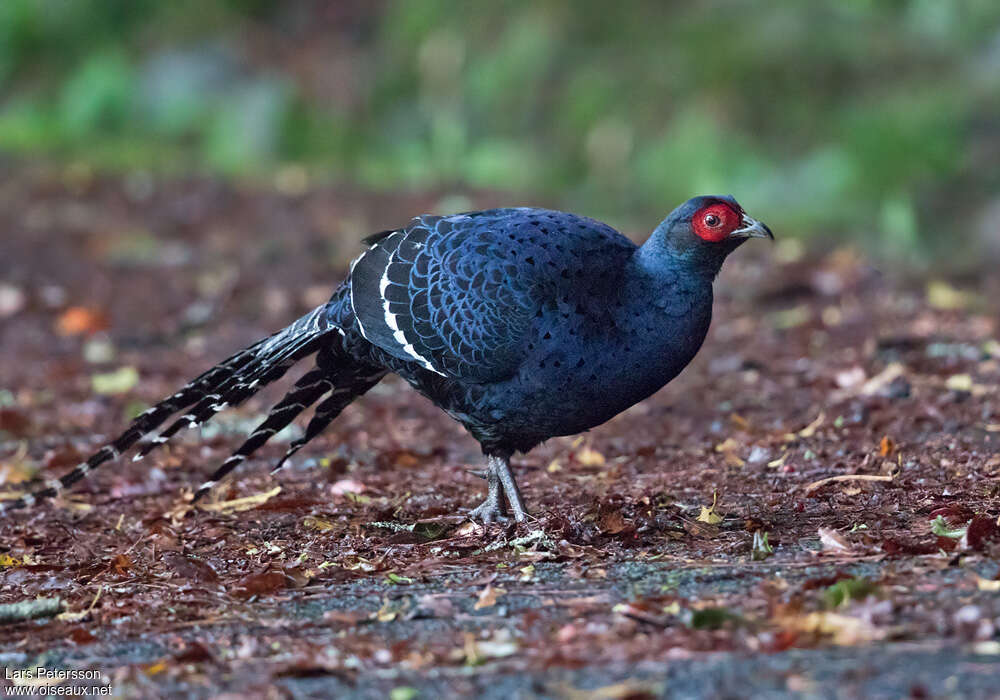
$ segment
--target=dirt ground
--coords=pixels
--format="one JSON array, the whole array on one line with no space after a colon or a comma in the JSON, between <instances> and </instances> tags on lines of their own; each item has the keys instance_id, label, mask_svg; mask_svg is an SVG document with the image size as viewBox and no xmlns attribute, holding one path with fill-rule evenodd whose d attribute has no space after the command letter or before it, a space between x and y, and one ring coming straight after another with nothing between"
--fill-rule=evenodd
<instances>
[{"instance_id":1,"label":"dirt ground","mask_svg":"<svg viewBox=\"0 0 1000 700\"><path fill-rule=\"evenodd\" d=\"M456 424L397 380L386 381L352 407L275 478L267 470L298 432L284 431L201 509L187 506L192 489L234 449L285 387L268 392L141 463L126 458L101 468L64 499L0 520L0 604L53 596L63 601L60 616L0 624L0 658L6 687L48 688L46 680L9 677L26 667L99 669L103 683L122 696L148 697L599 698L692 697L1000 697L1000 276L922 279L871 266L857 252L829 244L811 253L788 240L739 250L720 276L712 333L694 364L660 393L585 436L552 440L514 462L533 520L518 527L476 528L460 517L483 497L484 483L466 471L481 464L477 445ZM432 208L439 198L265 185L238 187L205 180L162 181L143 175L109 180L79 168L10 168L0 185L0 492L13 498L28 479L58 476L120 431L128 419L203 369L324 300L364 236ZM514 203L484 194L472 197L471 206Z\"/></svg>"}]
</instances>

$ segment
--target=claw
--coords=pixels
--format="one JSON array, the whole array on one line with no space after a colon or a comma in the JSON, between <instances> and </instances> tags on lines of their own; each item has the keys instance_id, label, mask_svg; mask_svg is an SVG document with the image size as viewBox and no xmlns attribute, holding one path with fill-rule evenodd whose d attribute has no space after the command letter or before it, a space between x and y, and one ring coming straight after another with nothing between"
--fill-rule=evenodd
<instances>
[{"instance_id":1,"label":"claw","mask_svg":"<svg viewBox=\"0 0 1000 700\"><path fill-rule=\"evenodd\" d=\"M499 504L490 502L489 498L469 513L469 518L480 522L485 525L496 523L505 523L509 522L509 518L504 513Z\"/></svg>"},{"instance_id":2,"label":"claw","mask_svg":"<svg viewBox=\"0 0 1000 700\"><path fill-rule=\"evenodd\" d=\"M464 471L473 476L487 481L489 473L488 470L478 470L465 468Z\"/></svg>"}]
</instances>

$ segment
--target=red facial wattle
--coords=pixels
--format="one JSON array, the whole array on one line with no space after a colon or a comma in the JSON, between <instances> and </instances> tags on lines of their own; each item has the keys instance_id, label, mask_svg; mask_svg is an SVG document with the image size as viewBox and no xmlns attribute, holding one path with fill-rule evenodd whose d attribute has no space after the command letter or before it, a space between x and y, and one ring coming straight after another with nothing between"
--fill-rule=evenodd
<instances>
[{"instance_id":1,"label":"red facial wattle","mask_svg":"<svg viewBox=\"0 0 1000 700\"><path fill-rule=\"evenodd\" d=\"M725 239L734 231L740 227L742 218L741 214L728 205L720 202L705 207L696 212L692 220L692 228L699 237L708 242L717 243Z\"/></svg>"}]
</instances>

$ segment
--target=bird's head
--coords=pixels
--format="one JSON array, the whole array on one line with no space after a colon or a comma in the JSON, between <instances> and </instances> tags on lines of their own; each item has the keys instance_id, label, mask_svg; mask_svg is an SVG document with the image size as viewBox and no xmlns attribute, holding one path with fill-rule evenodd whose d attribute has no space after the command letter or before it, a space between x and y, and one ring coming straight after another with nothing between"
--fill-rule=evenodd
<instances>
[{"instance_id":1,"label":"bird's head","mask_svg":"<svg viewBox=\"0 0 1000 700\"><path fill-rule=\"evenodd\" d=\"M714 275L718 270L726 256L750 238L764 238L773 239L773 234L767 226L749 216L731 195L699 196L690 199L672 212L657 228L649 242L654 248L686 261L698 267L704 267Z\"/></svg>"}]
</instances>

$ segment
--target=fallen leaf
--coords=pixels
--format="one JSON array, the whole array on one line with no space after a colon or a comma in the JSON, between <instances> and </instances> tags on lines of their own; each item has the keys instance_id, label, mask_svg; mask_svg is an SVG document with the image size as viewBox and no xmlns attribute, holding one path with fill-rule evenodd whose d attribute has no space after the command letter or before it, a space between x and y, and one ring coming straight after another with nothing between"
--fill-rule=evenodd
<instances>
[{"instance_id":1,"label":"fallen leaf","mask_svg":"<svg viewBox=\"0 0 1000 700\"><path fill-rule=\"evenodd\" d=\"M942 515L938 515L931 523L930 532L936 536L954 539L962 539L966 534L967 530L967 526L951 527Z\"/></svg>"},{"instance_id":2,"label":"fallen leaf","mask_svg":"<svg viewBox=\"0 0 1000 700\"><path fill-rule=\"evenodd\" d=\"M976 516L969 521L966 528L965 539L963 544L972 550L981 551L985 550L989 542L1000 542L1000 529L992 518L984 516Z\"/></svg>"},{"instance_id":3,"label":"fallen leaf","mask_svg":"<svg viewBox=\"0 0 1000 700\"><path fill-rule=\"evenodd\" d=\"M507 593L504 589L495 587L488 583L481 591L475 604L473 609L477 610L494 606L499 598Z\"/></svg>"},{"instance_id":4,"label":"fallen leaf","mask_svg":"<svg viewBox=\"0 0 1000 700\"><path fill-rule=\"evenodd\" d=\"M606 460L603 454L587 446L586 446L575 453L574 458L581 466L593 467L605 466Z\"/></svg>"},{"instance_id":5,"label":"fallen leaf","mask_svg":"<svg viewBox=\"0 0 1000 700\"><path fill-rule=\"evenodd\" d=\"M953 391L971 392L973 388L973 380L970 374L956 374L948 377L945 384L946 388Z\"/></svg>"},{"instance_id":6,"label":"fallen leaf","mask_svg":"<svg viewBox=\"0 0 1000 700\"><path fill-rule=\"evenodd\" d=\"M284 589L288 583L284 573L277 571L267 571L262 573L248 575L238 581L233 591L233 595L239 598L250 598L254 596L269 594Z\"/></svg>"},{"instance_id":7,"label":"fallen leaf","mask_svg":"<svg viewBox=\"0 0 1000 700\"><path fill-rule=\"evenodd\" d=\"M139 374L136 368L132 366L125 366L111 372L95 374L91 376L91 383L93 392L104 395L108 395L125 393L135 387L139 381Z\"/></svg>"},{"instance_id":8,"label":"fallen leaf","mask_svg":"<svg viewBox=\"0 0 1000 700\"><path fill-rule=\"evenodd\" d=\"M85 610L77 612L64 612L56 616L56 619L65 622L79 622L88 617L95 607L103 592L103 586L101 586L95 595L90 604Z\"/></svg>"},{"instance_id":9,"label":"fallen leaf","mask_svg":"<svg viewBox=\"0 0 1000 700\"><path fill-rule=\"evenodd\" d=\"M554 695L565 700L650 700L664 696L664 683L628 679L615 684L591 689L580 689L565 683L555 684L550 687Z\"/></svg>"},{"instance_id":10,"label":"fallen leaf","mask_svg":"<svg viewBox=\"0 0 1000 700\"><path fill-rule=\"evenodd\" d=\"M754 532L751 549L751 559L754 561L761 561L766 559L773 554L773 548L768 541L768 533L758 529Z\"/></svg>"},{"instance_id":11,"label":"fallen leaf","mask_svg":"<svg viewBox=\"0 0 1000 700\"><path fill-rule=\"evenodd\" d=\"M740 448L740 444L733 438L728 438L715 446L715 451L723 454L725 460L728 465L734 467L741 467L745 465L744 460L737 455L736 451Z\"/></svg>"},{"instance_id":12,"label":"fallen leaf","mask_svg":"<svg viewBox=\"0 0 1000 700\"><path fill-rule=\"evenodd\" d=\"M631 528L630 523L625 519L620 510L616 509L605 512L602 515L599 523L602 533L615 535Z\"/></svg>"},{"instance_id":13,"label":"fallen leaf","mask_svg":"<svg viewBox=\"0 0 1000 700\"><path fill-rule=\"evenodd\" d=\"M940 310L960 310L966 308L975 298L972 294L957 289L945 281L939 280L932 280L927 283L926 295L928 304L933 308Z\"/></svg>"},{"instance_id":14,"label":"fallen leaf","mask_svg":"<svg viewBox=\"0 0 1000 700\"><path fill-rule=\"evenodd\" d=\"M890 456L894 451L896 446L894 441L887 435L882 437L879 446L879 456L883 458Z\"/></svg>"},{"instance_id":15,"label":"fallen leaf","mask_svg":"<svg viewBox=\"0 0 1000 700\"><path fill-rule=\"evenodd\" d=\"M824 599L827 607L832 608L841 607L853 601L863 600L878 591L877 586L866 579L854 577L856 578L848 578L837 581L824 590Z\"/></svg>"},{"instance_id":16,"label":"fallen leaf","mask_svg":"<svg viewBox=\"0 0 1000 700\"><path fill-rule=\"evenodd\" d=\"M281 492L281 487L277 486L266 492L262 492L254 495L216 503L205 503L199 505L201 509L215 512L224 512L229 513L250 510L261 505Z\"/></svg>"},{"instance_id":17,"label":"fallen leaf","mask_svg":"<svg viewBox=\"0 0 1000 700\"><path fill-rule=\"evenodd\" d=\"M184 555L180 553L167 551L163 553L161 558L165 565L181 578L186 580L213 583L217 582L219 578L217 573L213 567L205 561Z\"/></svg>"},{"instance_id":18,"label":"fallen leaf","mask_svg":"<svg viewBox=\"0 0 1000 700\"><path fill-rule=\"evenodd\" d=\"M334 483L331 487L331 493L334 495L360 494L367 490L365 485L358 481L350 479L343 479Z\"/></svg>"},{"instance_id":19,"label":"fallen leaf","mask_svg":"<svg viewBox=\"0 0 1000 700\"><path fill-rule=\"evenodd\" d=\"M1000 593L1000 579L989 580L977 576L977 586L978 590L986 592L993 592Z\"/></svg>"},{"instance_id":20,"label":"fallen leaf","mask_svg":"<svg viewBox=\"0 0 1000 700\"><path fill-rule=\"evenodd\" d=\"M853 548L841 534L831 528L821 527L818 530L819 537L824 551L839 553L853 553Z\"/></svg>"},{"instance_id":21,"label":"fallen leaf","mask_svg":"<svg viewBox=\"0 0 1000 700\"><path fill-rule=\"evenodd\" d=\"M713 492L713 502L710 507L702 506L699 515L696 519L697 521L706 523L711 525L715 525L723 521L723 517L719 515L715 510L717 503L717 492Z\"/></svg>"},{"instance_id":22,"label":"fallen leaf","mask_svg":"<svg viewBox=\"0 0 1000 700\"><path fill-rule=\"evenodd\" d=\"M785 619L780 623L788 629L793 629L799 632L818 634L831 637L834 644L841 646L853 646L884 639L887 634L887 630L881 629L863 619L833 612L815 612L806 615Z\"/></svg>"},{"instance_id":23,"label":"fallen leaf","mask_svg":"<svg viewBox=\"0 0 1000 700\"><path fill-rule=\"evenodd\" d=\"M0 553L0 569L17 567L22 565L22 560L11 556L8 554Z\"/></svg>"},{"instance_id":24,"label":"fallen leaf","mask_svg":"<svg viewBox=\"0 0 1000 700\"><path fill-rule=\"evenodd\" d=\"M302 523L305 528L321 532L327 532L332 530L336 527L335 523L325 519L313 516L307 516L303 519Z\"/></svg>"},{"instance_id":25,"label":"fallen leaf","mask_svg":"<svg viewBox=\"0 0 1000 700\"><path fill-rule=\"evenodd\" d=\"M830 398L833 403L854 396L871 396L880 392L906 373L905 367L901 363L895 362L889 365L881 372L859 386L854 386L833 392Z\"/></svg>"},{"instance_id":26,"label":"fallen leaf","mask_svg":"<svg viewBox=\"0 0 1000 700\"><path fill-rule=\"evenodd\" d=\"M389 700L416 700L419 696L419 691L415 688L407 686L398 686L391 689L389 695Z\"/></svg>"},{"instance_id":27,"label":"fallen leaf","mask_svg":"<svg viewBox=\"0 0 1000 700\"><path fill-rule=\"evenodd\" d=\"M804 438L808 438L813 436L818 428L822 425L825 419L825 414L821 412L815 420L797 433L798 437Z\"/></svg>"},{"instance_id":28,"label":"fallen leaf","mask_svg":"<svg viewBox=\"0 0 1000 700\"><path fill-rule=\"evenodd\" d=\"M93 309L77 306L66 309L58 318L56 322L56 330L60 335L67 336L90 334L105 330L110 326L107 316L101 312Z\"/></svg>"},{"instance_id":29,"label":"fallen leaf","mask_svg":"<svg viewBox=\"0 0 1000 700\"><path fill-rule=\"evenodd\" d=\"M125 576L134 565L130 558L123 554L117 554L112 560L109 566L118 576Z\"/></svg>"},{"instance_id":30,"label":"fallen leaf","mask_svg":"<svg viewBox=\"0 0 1000 700\"><path fill-rule=\"evenodd\" d=\"M742 617L724 608L713 607L701 608L703 609L692 610L687 617L686 624L693 629L705 629L712 630L719 629L731 622L736 623L741 623L744 621Z\"/></svg>"}]
</instances>

